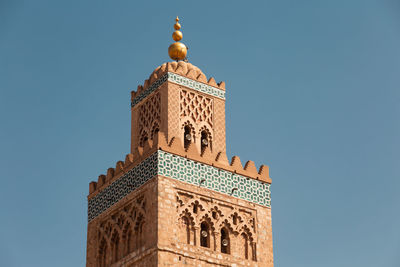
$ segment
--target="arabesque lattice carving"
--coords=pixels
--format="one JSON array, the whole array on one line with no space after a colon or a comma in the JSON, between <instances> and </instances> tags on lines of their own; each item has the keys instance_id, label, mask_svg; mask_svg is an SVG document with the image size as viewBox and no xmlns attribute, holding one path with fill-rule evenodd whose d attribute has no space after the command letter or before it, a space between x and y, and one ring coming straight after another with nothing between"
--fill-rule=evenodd
<instances>
[{"instance_id":1,"label":"arabesque lattice carving","mask_svg":"<svg viewBox=\"0 0 400 267\"><path fill-rule=\"evenodd\" d=\"M212 128L213 124L213 99L191 92L184 90L180 90L180 117L183 118L187 117L193 120L194 123L207 122Z\"/></svg>"},{"instance_id":2,"label":"arabesque lattice carving","mask_svg":"<svg viewBox=\"0 0 400 267\"><path fill-rule=\"evenodd\" d=\"M109 216L98 224L97 230L98 242L98 266L102 267L109 266L113 263L116 262L132 252L138 250L143 246L145 239L144 240L143 228L145 227L146 201L143 195L127 204L124 208Z\"/></svg>"},{"instance_id":3,"label":"arabesque lattice carving","mask_svg":"<svg viewBox=\"0 0 400 267\"><path fill-rule=\"evenodd\" d=\"M145 136L152 140L153 134L159 130L160 120L160 93L158 92L152 96L145 101L139 108L139 121L138 119L140 137Z\"/></svg>"}]
</instances>

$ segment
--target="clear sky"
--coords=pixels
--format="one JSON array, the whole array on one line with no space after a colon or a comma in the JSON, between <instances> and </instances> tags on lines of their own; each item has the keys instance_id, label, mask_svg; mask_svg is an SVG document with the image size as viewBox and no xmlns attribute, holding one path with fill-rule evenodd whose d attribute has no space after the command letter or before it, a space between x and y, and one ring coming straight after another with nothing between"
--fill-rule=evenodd
<instances>
[{"instance_id":1,"label":"clear sky","mask_svg":"<svg viewBox=\"0 0 400 267\"><path fill-rule=\"evenodd\" d=\"M400 89L400 4L399 0L269 1L64 1L45 0L22 1L0 0L0 266L10 267L21 266L85 266L88 184L130 152L130 92L145 80L156 67L169 60L167 51L171 38L175 16L180 15L184 42L189 48L189 61L217 80L226 82L227 144L228 156L239 155L243 162L249 160L269 165L272 179L272 209L275 267L351 267L400 266Z\"/></svg>"}]
</instances>

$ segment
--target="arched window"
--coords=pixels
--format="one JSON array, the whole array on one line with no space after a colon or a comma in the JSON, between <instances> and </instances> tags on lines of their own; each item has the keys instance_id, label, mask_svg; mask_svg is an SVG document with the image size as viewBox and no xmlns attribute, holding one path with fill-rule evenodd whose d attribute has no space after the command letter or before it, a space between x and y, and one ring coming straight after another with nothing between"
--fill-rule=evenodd
<instances>
[{"instance_id":1,"label":"arched window","mask_svg":"<svg viewBox=\"0 0 400 267\"><path fill-rule=\"evenodd\" d=\"M201 152L203 152L209 145L210 140L208 132L205 130L204 129L201 133Z\"/></svg>"},{"instance_id":2,"label":"arched window","mask_svg":"<svg viewBox=\"0 0 400 267\"><path fill-rule=\"evenodd\" d=\"M151 135L151 139L155 139L154 138L157 134L159 131L159 125L156 123L155 123L152 128Z\"/></svg>"},{"instance_id":3,"label":"arched window","mask_svg":"<svg viewBox=\"0 0 400 267\"><path fill-rule=\"evenodd\" d=\"M131 229L129 229L127 234L126 247L126 254L128 254L132 252L133 250L133 234Z\"/></svg>"},{"instance_id":4,"label":"arched window","mask_svg":"<svg viewBox=\"0 0 400 267\"><path fill-rule=\"evenodd\" d=\"M200 231L200 245L203 247L210 247L210 233L209 226L206 222L202 222L201 224Z\"/></svg>"},{"instance_id":5,"label":"arched window","mask_svg":"<svg viewBox=\"0 0 400 267\"><path fill-rule=\"evenodd\" d=\"M123 250L123 256L128 255L131 251L132 253L132 241L133 237L132 233L132 229L129 223L127 223L124 228L123 237L124 247L122 248Z\"/></svg>"},{"instance_id":6,"label":"arched window","mask_svg":"<svg viewBox=\"0 0 400 267\"><path fill-rule=\"evenodd\" d=\"M184 147L186 150L189 146L192 140L192 136L191 129L187 124L184 128Z\"/></svg>"},{"instance_id":7,"label":"arched window","mask_svg":"<svg viewBox=\"0 0 400 267\"><path fill-rule=\"evenodd\" d=\"M140 138L139 146L142 147L143 147L145 143L148 139L148 134L145 132L143 132Z\"/></svg>"},{"instance_id":8,"label":"arched window","mask_svg":"<svg viewBox=\"0 0 400 267\"><path fill-rule=\"evenodd\" d=\"M248 239L247 235L244 232L241 236L241 240L242 246L241 248L243 252L243 257L246 259L248 259L248 252L249 248Z\"/></svg>"},{"instance_id":9,"label":"arched window","mask_svg":"<svg viewBox=\"0 0 400 267\"><path fill-rule=\"evenodd\" d=\"M182 220L182 230L181 228L182 233L182 237L186 238L185 239L184 241L188 244L190 244L190 226L189 221L187 217L183 217ZM183 242L183 239L182 240Z\"/></svg>"},{"instance_id":10,"label":"arched window","mask_svg":"<svg viewBox=\"0 0 400 267\"><path fill-rule=\"evenodd\" d=\"M144 219L142 215L138 215L140 216L138 217L135 229L135 240L136 238L135 250L139 249L142 245L143 247L144 238L143 240L143 235Z\"/></svg>"},{"instance_id":11,"label":"arched window","mask_svg":"<svg viewBox=\"0 0 400 267\"><path fill-rule=\"evenodd\" d=\"M112 237L112 262L115 262L119 260L119 252L120 254L119 247L119 241L120 241L118 232L114 232L113 236Z\"/></svg>"},{"instance_id":12,"label":"arched window","mask_svg":"<svg viewBox=\"0 0 400 267\"><path fill-rule=\"evenodd\" d=\"M230 243L229 236L228 232L226 228L222 228L221 231L221 252L226 254L230 254Z\"/></svg>"},{"instance_id":13,"label":"arched window","mask_svg":"<svg viewBox=\"0 0 400 267\"><path fill-rule=\"evenodd\" d=\"M256 248L256 244L254 241L251 245L252 249L252 259L253 261L257 261Z\"/></svg>"},{"instance_id":14,"label":"arched window","mask_svg":"<svg viewBox=\"0 0 400 267\"><path fill-rule=\"evenodd\" d=\"M100 243L99 250L99 256L98 258L99 262L99 266L102 267L106 267L107 253L107 243L104 237Z\"/></svg>"}]
</instances>

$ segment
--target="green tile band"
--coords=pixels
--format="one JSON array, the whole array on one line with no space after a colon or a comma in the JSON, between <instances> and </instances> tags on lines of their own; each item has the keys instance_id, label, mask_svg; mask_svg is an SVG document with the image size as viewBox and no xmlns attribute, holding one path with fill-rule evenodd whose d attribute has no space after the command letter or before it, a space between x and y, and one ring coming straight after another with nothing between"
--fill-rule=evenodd
<instances>
[{"instance_id":1,"label":"green tile band","mask_svg":"<svg viewBox=\"0 0 400 267\"><path fill-rule=\"evenodd\" d=\"M271 206L270 184L259 181L202 163L182 157L160 150L158 150L104 189L99 193L88 201L88 222L92 220L126 196L138 188L157 175L160 175L194 185L199 186L248 201L254 203L268 207Z\"/></svg>"},{"instance_id":2,"label":"green tile band","mask_svg":"<svg viewBox=\"0 0 400 267\"><path fill-rule=\"evenodd\" d=\"M270 189L270 184L266 183L240 175L192 160L168 153L164 151L158 151L158 174L164 176L172 178L191 184L199 186L222 193L265 206L270 207L271 202Z\"/></svg>"},{"instance_id":3,"label":"green tile band","mask_svg":"<svg viewBox=\"0 0 400 267\"><path fill-rule=\"evenodd\" d=\"M169 72L166 73L147 88L147 89L134 98L131 103L131 107L133 107L139 103L158 88L165 82L168 81L172 82L176 84L184 86L189 88L218 98L225 99L225 91L215 87L199 82L177 74Z\"/></svg>"}]
</instances>

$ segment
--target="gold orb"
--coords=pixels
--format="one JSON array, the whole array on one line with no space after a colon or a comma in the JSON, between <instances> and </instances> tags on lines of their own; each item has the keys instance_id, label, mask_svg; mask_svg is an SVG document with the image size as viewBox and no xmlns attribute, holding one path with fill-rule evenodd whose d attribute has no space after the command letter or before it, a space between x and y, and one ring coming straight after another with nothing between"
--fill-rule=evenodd
<instances>
[{"instance_id":1,"label":"gold orb","mask_svg":"<svg viewBox=\"0 0 400 267\"><path fill-rule=\"evenodd\" d=\"M183 37L182 32L178 31L175 31L172 35L173 40L176 41L180 41L182 38Z\"/></svg>"},{"instance_id":2,"label":"gold orb","mask_svg":"<svg viewBox=\"0 0 400 267\"><path fill-rule=\"evenodd\" d=\"M171 59L176 60L176 61L185 59L187 54L187 48L183 43L178 42L171 44L169 47L168 52Z\"/></svg>"},{"instance_id":3,"label":"gold orb","mask_svg":"<svg viewBox=\"0 0 400 267\"><path fill-rule=\"evenodd\" d=\"M174 29L177 30L178 30L182 27L181 26L177 21L174 25Z\"/></svg>"}]
</instances>

